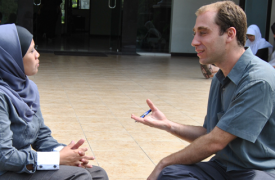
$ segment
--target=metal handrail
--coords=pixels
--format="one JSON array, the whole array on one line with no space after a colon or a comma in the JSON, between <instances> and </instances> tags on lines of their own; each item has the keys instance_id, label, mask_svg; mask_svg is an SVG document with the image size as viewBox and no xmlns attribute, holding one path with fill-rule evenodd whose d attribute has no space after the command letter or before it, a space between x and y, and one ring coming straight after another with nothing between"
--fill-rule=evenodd
<instances>
[{"instance_id":1,"label":"metal handrail","mask_svg":"<svg viewBox=\"0 0 275 180\"><path fill-rule=\"evenodd\" d=\"M41 5L41 0L40 1L40 3L36 4L35 2L32 3L36 6L40 6ZM35 1L36 0L34 0L34 1Z\"/></svg>"},{"instance_id":2,"label":"metal handrail","mask_svg":"<svg viewBox=\"0 0 275 180\"><path fill-rule=\"evenodd\" d=\"M110 9L112 9L116 8L116 0L115 1L115 3L113 7L111 7L110 2L112 0L109 0L108 3Z\"/></svg>"}]
</instances>

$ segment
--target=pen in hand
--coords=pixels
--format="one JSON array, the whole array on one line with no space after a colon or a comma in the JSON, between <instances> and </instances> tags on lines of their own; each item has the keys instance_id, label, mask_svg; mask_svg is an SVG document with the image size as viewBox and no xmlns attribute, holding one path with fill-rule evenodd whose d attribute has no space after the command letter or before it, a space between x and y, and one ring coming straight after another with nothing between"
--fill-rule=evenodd
<instances>
[{"instance_id":1,"label":"pen in hand","mask_svg":"<svg viewBox=\"0 0 275 180\"><path fill-rule=\"evenodd\" d=\"M139 117L143 118L151 112L152 110L151 109L147 111ZM136 120L135 122L137 122Z\"/></svg>"},{"instance_id":2,"label":"pen in hand","mask_svg":"<svg viewBox=\"0 0 275 180\"><path fill-rule=\"evenodd\" d=\"M145 112L145 113L140 116L142 118L143 118L147 115L152 111L150 108L149 110ZM135 122L137 122L136 120Z\"/></svg>"},{"instance_id":3,"label":"pen in hand","mask_svg":"<svg viewBox=\"0 0 275 180\"><path fill-rule=\"evenodd\" d=\"M149 110L140 116L142 118L143 118L151 112L152 110L151 109Z\"/></svg>"}]
</instances>

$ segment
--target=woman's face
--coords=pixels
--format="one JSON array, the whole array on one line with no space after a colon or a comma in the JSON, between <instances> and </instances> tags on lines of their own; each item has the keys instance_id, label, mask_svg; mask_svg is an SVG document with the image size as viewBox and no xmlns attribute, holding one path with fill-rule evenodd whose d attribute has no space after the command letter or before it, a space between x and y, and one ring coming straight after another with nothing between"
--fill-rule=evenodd
<instances>
[{"instance_id":1,"label":"woman's face","mask_svg":"<svg viewBox=\"0 0 275 180\"><path fill-rule=\"evenodd\" d=\"M255 36L253 35L251 35L247 34L247 38L252 42L255 40Z\"/></svg>"},{"instance_id":2,"label":"woman's face","mask_svg":"<svg viewBox=\"0 0 275 180\"><path fill-rule=\"evenodd\" d=\"M40 55L36 50L34 46L35 46L33 39L31 43L31 44L28 50L23 58L23 62L25 74L28 76L30 76L35 75L38 71L39 63L39 59L38 59Z\"/></svg>"}]
</instances>

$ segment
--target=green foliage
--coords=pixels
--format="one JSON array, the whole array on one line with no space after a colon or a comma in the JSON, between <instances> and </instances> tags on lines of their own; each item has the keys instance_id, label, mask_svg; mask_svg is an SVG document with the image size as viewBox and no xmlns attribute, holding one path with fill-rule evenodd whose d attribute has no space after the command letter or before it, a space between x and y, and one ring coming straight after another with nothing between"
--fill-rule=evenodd
<instances>
[{"instance_id":1,"label":"green foliage","mask_svg":"<svg viewBox=\"0 0 275 180\"><path fill-rule=\"evenodd\" d=\"M77 8L78 4L78 0L72 0L72 8Z\"/></svg>"}]
</instances>

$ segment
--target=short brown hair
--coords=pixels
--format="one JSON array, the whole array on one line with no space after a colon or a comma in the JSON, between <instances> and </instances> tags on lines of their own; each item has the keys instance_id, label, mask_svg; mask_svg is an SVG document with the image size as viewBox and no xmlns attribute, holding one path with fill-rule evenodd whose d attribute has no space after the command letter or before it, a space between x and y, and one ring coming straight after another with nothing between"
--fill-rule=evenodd
<instances>
[{"instance_id":1,"label":"short brown hair","mask_svg":"<svg viewBox=\"0 0 275 180\"><path fill-rule=\"evenodd\" d=\"M239 46L244 46L246 41L247 22L246 15L242 8L231 1L221 1L219 2L218 2L203 6L197 10L196 14L197 16L204 12L211 10L216 11L217 11L217 16L216 14L215 22L220 28L220 35L222 35L226 32L228 28L233 27L237 30L236 31L237 42Z\"/></svg>"}]
</instances>

